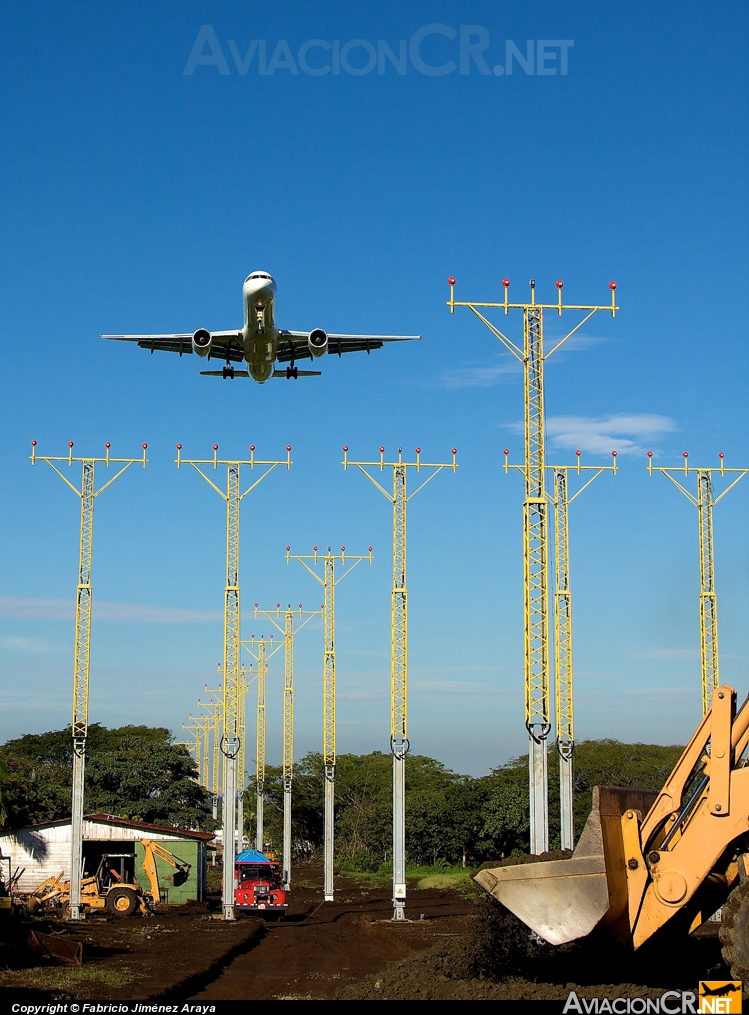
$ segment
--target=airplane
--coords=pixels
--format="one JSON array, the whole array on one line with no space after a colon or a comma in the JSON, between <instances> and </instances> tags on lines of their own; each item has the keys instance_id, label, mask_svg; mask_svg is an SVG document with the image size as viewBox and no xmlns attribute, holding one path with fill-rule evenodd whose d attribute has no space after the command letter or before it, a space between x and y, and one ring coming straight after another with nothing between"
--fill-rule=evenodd
<instances>
[{"instance_id":1,"label":"airplane","mask_svg":"<svg viewBox=\"0 0 749 1015\"><path fill-rule=\"evenodd\" d=\"M198 328L194 333L147 335L100 335L102 339L135 342L142 348L183 354L194 353L200 357L226 361L221 370L202 370L201 375L233 379L237 377L252 377L257 383L264 383L272 377L291 378L322 375L319 370L301 370L295 365L298 360L318 358L327 353L340 355L344 353L377 349L389 342L420 340L422 336L389 336L329 334L319 327L307 332L279 329L275 322L276 281L266 271L255 271L248 275L243 284L244 326L240 329L210 332L204 328ZM273 369L276 362L289 364L284 370ZM235 369L232 363L247 363L247 369Z\"/></svg>"}]
</instances>

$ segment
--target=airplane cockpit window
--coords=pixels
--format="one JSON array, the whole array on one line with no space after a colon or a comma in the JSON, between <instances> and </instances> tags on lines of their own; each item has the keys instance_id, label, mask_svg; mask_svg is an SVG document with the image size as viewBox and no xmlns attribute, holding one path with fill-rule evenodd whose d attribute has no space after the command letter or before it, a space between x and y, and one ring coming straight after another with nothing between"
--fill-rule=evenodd
<instances>
[{"instance_id":1,"label":"airplane cockpit window","mask_svg":"<svg viewBox=\"0 0 749 1015\"><path fill-rule=\"evenodd\" d=\"M254 272L247 276L246 281L257 279L263 279L273 281L272 277L266 273L260 272Z\"/></svg>"}]
</instances>

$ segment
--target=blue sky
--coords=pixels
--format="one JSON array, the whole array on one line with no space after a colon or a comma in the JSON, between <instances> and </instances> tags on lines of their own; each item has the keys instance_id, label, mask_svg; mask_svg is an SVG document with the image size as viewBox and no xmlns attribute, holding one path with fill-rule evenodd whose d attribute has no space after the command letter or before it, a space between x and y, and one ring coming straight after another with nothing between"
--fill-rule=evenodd
<instances>
[{"instance_id":1,"label":"blue sky","mask_svg":"<svg viewBox=\"0 0 749 1015\"><path fill-rule=\"evenodd\" d=\"M27 461L32 437L41 454L63 454L70 439L78 452L134 455L148 441L149 466L131 470L96 502L91 722L165 724L178 732L220 659L224 537L223 504L201 479L172 463L177 441L187 456L243 456L250 442L272 459L292 444L293 468L270 476L242 506L243 604L319 603L318 586L283 554L329 544L375 555L341 584L338 596L339 751L388 749L390 516L387 502L362 477L340 467L342 444L357 458L418 446L438 461L458 446L459 472L442 475L412 502L408 519L412 748L475 775L523 751L521 477L501 471L503 447L522 455L522 378L514 362L468 311L448 314L446 277L457 276L457 299L499 299L503 275L521 299L531 277L547 302L559 277L571 302L607 302L612 278L622 309L615 320L599 314L547 364L549 461L603 463L618 449L619 474L603 476L571 506L571 531L577 736L672 742L687 738L699 716L697 512L663 477L646 475L646 449L663 465L679 464L684 449L696 465L748 465L746 327L746 6L729 0L720 4L466 3L363 4L87 3L6 7L2 129L3 318L0 656L5 692L0 739L69 722L79 503L47 467ZM423 342L324 362L322 378L259 385L199 377L199 362L98 341L100 332L169 332L239 325L243 277L258 267L275 275L280 325L342 332L423 333ZM747 693L747 479L715 509L722 676ZM297 644L297 750L317 749L321 739L320 631L309 626ZM280 665L269 672L269 761L280 760ZM202 25L210 25L214 63L187 67ZM299 50L315 39L330 47L307 47L306 67L332 69L317 76L299 70ZM365 74L381 39L402 65L388 58ZM533 39L534 73L506 52L526 54ZM268 634L268 625L247 616L244 633ZM548 318L547 336L561 335L558 319ZM520 335L520 319L507 318L512 338Z\"/></svg>"}]
</instances>

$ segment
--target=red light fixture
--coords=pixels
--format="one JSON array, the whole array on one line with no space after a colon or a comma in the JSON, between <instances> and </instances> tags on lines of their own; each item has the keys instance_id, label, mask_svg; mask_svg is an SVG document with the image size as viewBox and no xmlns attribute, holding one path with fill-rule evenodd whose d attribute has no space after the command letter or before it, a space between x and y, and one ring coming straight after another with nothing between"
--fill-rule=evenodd
<instances>
[{"instance_id":1,"label":"red light fixture","mask_svg":"<svg viewBox=\"0 0 749 1015\"><path fill-rule=\"evenodd\" d=\"M510 285L510 280L506 278L502 278L502 284L504 288L508 288Z\"/></svg>"},{"instance_id":2,"label":"red light fixture","mask_svg":"<svg viewBox=\"0 0 749 1015\"><path fill-rule=\"evenodd\" d=\"M617 284L614 280L609 283L609 288L613 291L617 289Z\"/></svg>"},{"instance_id":3,"label":"red light fixture","mask_svg":"<svg viewBox=\"0 0 749 1015\"><path fill-rule=\"evenodd\" d=\"M561 290L563 288L564 284L565 283L561 280L557 280L556 283L556 287Z\"/></svg>"},{"instance_id":4,"label":"red light fixture","mask_svg":"<svg viewBox=\"0 0 749 1015\"><path fill-rule=\"evenodd\" d=\"M448 280L448 284L452 286L455 285L456 281L455 277L449 277Z\"/></svg>"}]
</instances>

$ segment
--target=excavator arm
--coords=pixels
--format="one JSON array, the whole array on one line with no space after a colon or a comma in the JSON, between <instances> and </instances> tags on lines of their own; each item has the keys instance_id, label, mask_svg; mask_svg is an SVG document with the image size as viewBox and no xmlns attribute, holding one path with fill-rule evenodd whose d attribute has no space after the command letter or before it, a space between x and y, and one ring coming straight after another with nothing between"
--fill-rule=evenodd
<instances>
[{"instance_id":1,"label":"excavator arm","mask_svg":"<svg viewBox=\"0 0 749 1015\"><path fill-rule=\"evenodd\" d=\"M571 859L482 869L475 880L547 941L556 945L584 937L597 927L638 948L679 912L692 930L720 907L738 883L745 855L749 858L749 767L745 756L749 742L749 698L737 713L735 689L724 684L713 692L712 705L659 793L608 787L594 787L592 811ZM749 884L746 880L746 908L749 915ZM749 974L749 935L745 964Z\"/></svg>"},{"instance_id":2,"label":"excavator arm","mask_svg":"<svg viewBox=\"0 0 749 1015\"><path fill-rule=\"evenodd\" d=\"M156 864L157 857L175 868L175 873L167 879L174 885L178 886L185 883L189 876L191 865L175 855L155 841L148 839L141 839L145 852L144 860L142 865L150 884L150 894L155 905L161 901L161 895Z\"/></svg>"}]
</instances>

